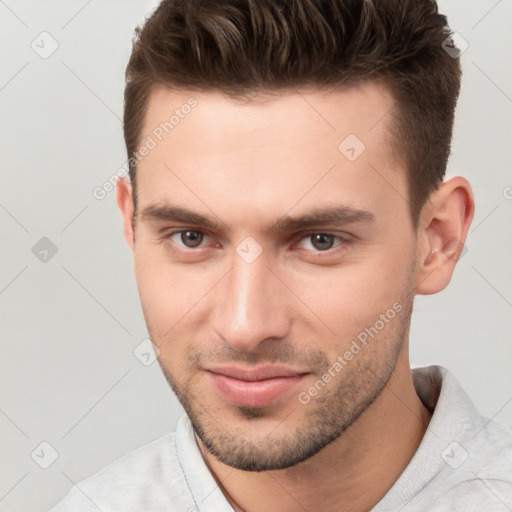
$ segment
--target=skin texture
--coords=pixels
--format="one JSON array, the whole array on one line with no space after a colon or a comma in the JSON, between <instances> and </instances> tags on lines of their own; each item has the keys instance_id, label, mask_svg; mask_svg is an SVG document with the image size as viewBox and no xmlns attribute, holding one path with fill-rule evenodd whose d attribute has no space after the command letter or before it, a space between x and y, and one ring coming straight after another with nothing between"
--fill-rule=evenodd
<instances>
[{"instance_id":1,"label":"skin texture","mask_svg":"<svg viewBox=\"0 0 512 512\"><path fill-rule=\"evenodd\" d=\"M408 357L409 327L415 294L439 293L449 282L473 216L474 203L469 182L459 177L444 182L425 205L417 231L413 229L409 213L406 173L391 152L389 141L392 97L381 84L369 83L344 91L297 90L249 102L234 101L219 94L157 89L151 94L141 140L145 140L172 112L194 97L198 104L141 159L137 173L138 207L134 218L131 186L125 179L118 182L117 199L124 221L124 236L134 252L136 277L149 335L160 351L159 362L165 375L192 420L204 459L235 510L253 511L338 510L368 510L383 497L409 462L426 430L431 415L415 394ZM225 400L210 383L208 368L231 361L246 368L263 363L277 364L304 374L299 383L267 407L240 407ZM271 230L278 218L303 216L333 206L367 212L347 222L322 221L285 230ZM214 227L199 222L171 220L161 213L167 204L206 216L218 224ZM365 150L351 162L337 147L352 133L365 144ZM363 332L373 326L377 333L362 343ZM323 386L310 390L327 374ZM258 256L249 263L243 256ZM183 237L179 230L193 232Z\"/></svg>"}]
</instances>

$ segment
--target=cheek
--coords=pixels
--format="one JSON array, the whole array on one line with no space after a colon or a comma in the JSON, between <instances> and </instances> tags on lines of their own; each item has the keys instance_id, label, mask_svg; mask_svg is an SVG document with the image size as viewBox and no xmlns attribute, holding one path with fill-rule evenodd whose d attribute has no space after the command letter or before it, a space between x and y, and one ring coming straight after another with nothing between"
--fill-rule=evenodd
<instances>
[{"instance_id":1,"label":"cheek","mask_svg":"<svg viewBox=\"0 0 512 512\"><path fill-rule=\"evenodd\" d=\"M306 314L316 326L317 332L324 331L328 337L336 340L337 351L367 327L371 326L396 303L402 304L407 298L411 276L411 261L406 254L387 254L384 250L379 253L353 264L329 270L321 269L308 275L295 276L297 293L309 311L315 315Z\"/></svg>"},{"instance_id":2,"label":"cheek","mask_svg":"<svg viewBox=\"0 0 512 512\"><path fill-rule=\"evenodd\" d=\"M135 273L140 297L147 323L152 330L156 340L180 332L185 328L189 328L191 322L197 323L201 308L197 307L213 287L216 280L206 267L172 264L166 256L164 250L151 244L139 244L135 251Z\"/></svg>"}]
</instances>

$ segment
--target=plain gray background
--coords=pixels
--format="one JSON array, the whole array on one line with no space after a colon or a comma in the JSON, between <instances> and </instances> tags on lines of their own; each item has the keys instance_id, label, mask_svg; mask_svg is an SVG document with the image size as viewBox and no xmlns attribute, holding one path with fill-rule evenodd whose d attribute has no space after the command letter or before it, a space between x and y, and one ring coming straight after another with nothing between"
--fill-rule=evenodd
<instances>
[{"instance_id":1,"label":"plain gray background","mask_svg":"<svg viewBox=\"0 0 512 512\"><path fill-rule=\"evenodd\" d=\"M182 412L155 362L147 366L132 353L147 336L134 279L131 254L124 241L113 191L100 201L91 193L117 171L126 160L121 126L124 73L134 29L157 3L153 1L0 0L0 153L2 176L0 215L3 244L0 284L2 332L0 366L0 511L18 512L47 510L75 483L96 471L115 458L172 430ZM411 365L443 364L454 373L482 413L512 428L512 272L510 262L512 231L512 78L510 70L512 42L512 0L443 0L439 9L449 17L450 25L470 44L462 57L464 76L457 114L454 143L448 174L468 177L474 188L477 208L466 251L447 290L438 295L417 298L411 333Z\"/></svg>"}]
</instances>

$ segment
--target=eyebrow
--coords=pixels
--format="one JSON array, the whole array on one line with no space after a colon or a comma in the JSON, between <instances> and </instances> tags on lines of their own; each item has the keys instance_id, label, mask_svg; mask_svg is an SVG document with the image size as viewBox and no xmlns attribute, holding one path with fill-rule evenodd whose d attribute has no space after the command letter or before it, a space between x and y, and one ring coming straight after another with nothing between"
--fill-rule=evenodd
<instances>
[{"instance_id":1,"label":"eyebrow","mask_svg":"<svg viewBox=\"0 0 512 512\"><path fill-rule=\"evenodd\" d=\"M358 223L370 223L375 221L375 216L372 212L348 206L329 207L317 208L306 214L298 216L285 215L272 223L269 228L269 232L273 234L303 229L322 225L333 224L340 225ZM138 216L140 221L159 221L176 222L195 225L214 231L222 229L228 233L232 231L219 217L208 216L194 212L185 208L168 204L154 204L146 207Z\"/></svg>"},{"instance_id":2,"label":"eyebrow","mask_svg":"<svg viewBox=\"0 0 512 512\"><path fill-rule=\"evenodd\" d=\"M176 222L188 224L200 225L211 230L217 230L221 228L230 231L224 223L215 217L209 217L192 211L182 207L167 204L163 205L157 204L147 206L138 216L140 221L161 221Z\"/></svg>"},{"instance_id":3,"label":"eyebrow","mask_svg":"<svg viewBox=\"0 0 512 512\"><path fill-rule=\"evenodd\" d=\"M275 233L283 231L292 231L321 225L334 224L340 225L356 223L372 223L375 219L375 215L370 211L358 209L348 206L338 206L336 207L330 207L318 208L306 214L297 217L289 216L285 216L275 221L270 228L270 232Z\"/></svg>"}]
</instances>

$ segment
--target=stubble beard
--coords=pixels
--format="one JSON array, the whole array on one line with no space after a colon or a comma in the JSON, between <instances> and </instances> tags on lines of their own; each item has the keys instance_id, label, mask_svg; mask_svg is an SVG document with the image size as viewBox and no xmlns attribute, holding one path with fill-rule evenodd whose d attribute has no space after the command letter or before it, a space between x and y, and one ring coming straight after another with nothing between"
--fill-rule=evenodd
<instances>
[{"instance_id":1,"label":"stubble beard","mask_svg":"<svg viewBox=\"0 0 512 512\"><path fill-rule=\"evenodd\" d=\"M248 437L247 421L254 423L265 419L269 412L264 408L231 406L240 416L240 425L234 426L227 423L224 418L209 411L208 405L194 389L193 372L181 385L159 361L164 375L186 412L198 437L208 452L221 462L236 469L254 472L284 469L294 466L310 458L342 435L377 399L388 383L394 371L401 351L408 337L414 297L410 296L402 302L403 310L392 320L387 333L381 331L381 336L371 340L337 376L306 405L296 404L304 410L299 421L292 425L284 424L271 433L264 432L256 439ZM324 357L319 359L318 353L313 357L316 361L323 360L324 371L319 370L317 379L333 364ZM373 344L385 345L385 350L374 350Z\"/></svg>"}]
</instances>

